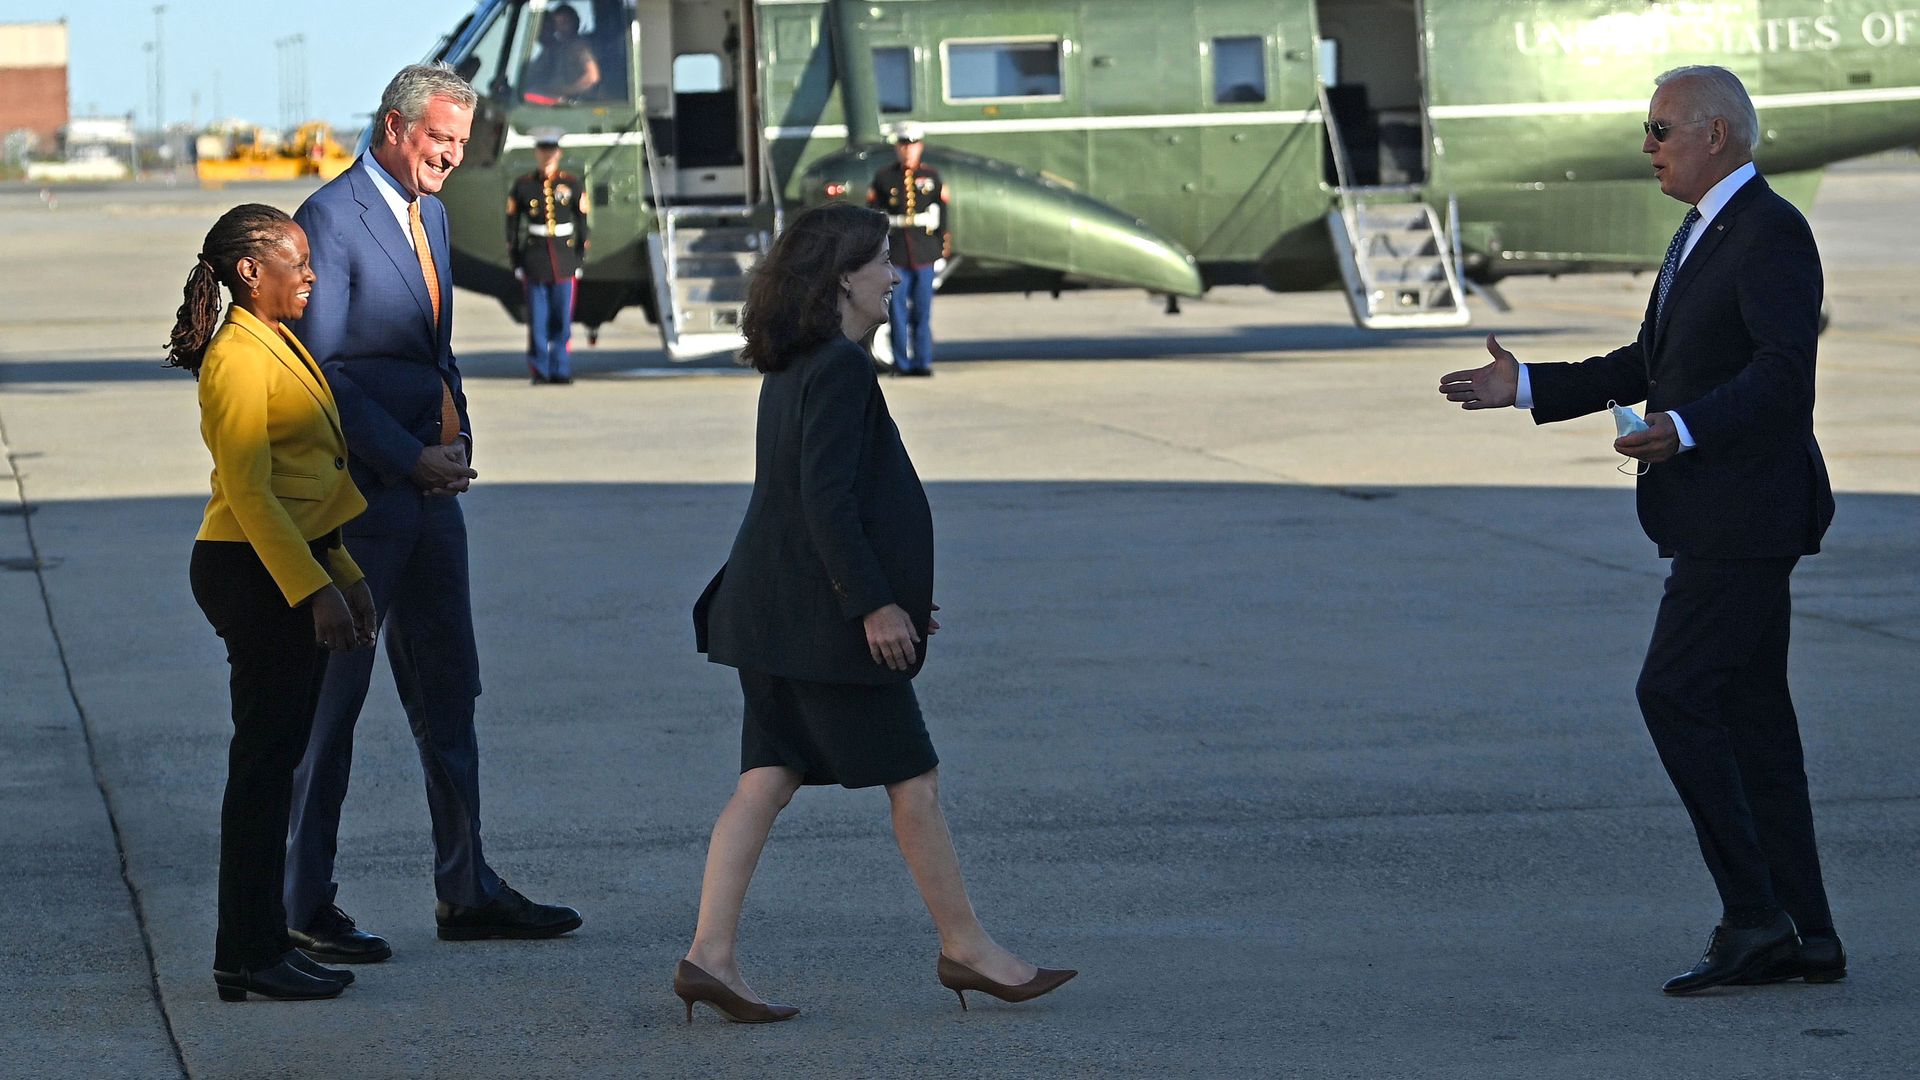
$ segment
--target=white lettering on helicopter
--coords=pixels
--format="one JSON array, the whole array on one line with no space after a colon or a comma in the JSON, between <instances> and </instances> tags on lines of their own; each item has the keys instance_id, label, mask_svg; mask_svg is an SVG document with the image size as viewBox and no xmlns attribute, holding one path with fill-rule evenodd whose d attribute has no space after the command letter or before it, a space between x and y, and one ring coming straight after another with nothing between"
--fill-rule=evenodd
<instances>
[{"instance_id":1,"label":"white lettering on helicopter","mask_svg":"<svg viewBox=\"0 0 1920 1080\"><path fill-rule=\"evenodd\" d=\"M1710 14L1711 5L1689 5L1686 15L1676 16L1659 11L1643 14L1615 14L1575 23L1542 21L1513 23L1514 41L1522 55L1608 56L1655 55L1677 52L1740 55L1829 51L1845 45L1848 35L1838 17L1828 14L1768 18L1745 24L1732 24ZM1920 39L1920 9L1874 11L1862 17L1855 40L1873 48L1908 45Z\"/></svg>"}]
</instances>

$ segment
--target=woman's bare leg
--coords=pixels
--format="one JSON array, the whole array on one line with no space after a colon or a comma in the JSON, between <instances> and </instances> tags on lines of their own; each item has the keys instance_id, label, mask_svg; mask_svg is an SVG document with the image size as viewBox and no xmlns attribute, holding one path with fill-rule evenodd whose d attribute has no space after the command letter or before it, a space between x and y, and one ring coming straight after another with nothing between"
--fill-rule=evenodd
<instances>
[{"instance_id":1,"label":"woman's bare leg","mask_svg":"<svg viewBox=\"0 0 1920 1080\"><path fill-rule=\"evenodd\" d=\"M751 1001L763 1001L747 985L740 973L736 952L738 927L745 895L775 819L801 785L801 773L781 767L763 767L742 772L735 791L714 825L705 866L697 926L686 959L720 980Z\"/></svg>"},{"instance_id":2,"label":"woman's bare leg","mask_svg":"<svg viewBox=\"0 0 1920 1080\"><path fill-rule=\"evenodd\" d=\"M936 769L888 787L895 837L940 936L942 953L1000 983L1019 984L1035 978L1036 967L997 944L981 925L968 898L957 857L939 802Z\"/></svg>"}]
</instances>

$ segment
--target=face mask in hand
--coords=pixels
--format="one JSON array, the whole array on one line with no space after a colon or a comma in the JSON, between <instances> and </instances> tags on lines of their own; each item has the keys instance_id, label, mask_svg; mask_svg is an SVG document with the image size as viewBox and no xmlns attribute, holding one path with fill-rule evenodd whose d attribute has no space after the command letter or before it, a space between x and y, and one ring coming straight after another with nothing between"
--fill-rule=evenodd
<instances>
[{"instance_id":1,"label":"face mask in hand","mask_svg":"<svg viewBox=\"0 0 1920 1080\"><path fill-rule=\"evenodd\" d=\"M1619 405L1616 401L1609 401L1608 406L1616 422L1617 438L1648 430L1649 426L1632 408ZM1616 470L1627 475L1644 475L1650 467L1649 463L1634 461L1632 470L1627 468L1625 463L1616 466Z\"/></svg>"}]
</instances>

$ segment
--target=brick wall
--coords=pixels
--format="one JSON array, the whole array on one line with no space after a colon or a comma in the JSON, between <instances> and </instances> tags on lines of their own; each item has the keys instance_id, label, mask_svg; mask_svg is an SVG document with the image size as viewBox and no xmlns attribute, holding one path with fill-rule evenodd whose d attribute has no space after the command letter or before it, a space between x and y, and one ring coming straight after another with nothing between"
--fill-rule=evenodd
<instances>
[{"instance_id":1,"label":"brick wall","mask_svg":"<svg viewBox=\"0 0 1920 1080\"><path fill-rule=\"evenodd\" d=\"M22 127L33 130L40 139L39 150L51 153L57 146L57 133L69 120L68 74L66 66L0 68L0 135Z\"/></svg>"}]
</instances>

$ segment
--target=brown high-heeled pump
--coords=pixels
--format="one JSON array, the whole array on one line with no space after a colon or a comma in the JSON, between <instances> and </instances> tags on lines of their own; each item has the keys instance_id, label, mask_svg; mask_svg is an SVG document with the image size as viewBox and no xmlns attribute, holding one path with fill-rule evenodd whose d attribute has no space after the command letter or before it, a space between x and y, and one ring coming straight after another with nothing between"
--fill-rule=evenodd
<instances>
[{"instance_id":1,"label":"brown high-heeled pump","mask_svg":"<svg viewBox=\"0 0 1920 1080\"><path fill-rule=\"evenodd\" d=\"M687 1022L691 1024L694 1003L704 1003L728 1020L737 1023L769 1023L787 1020L800 1013L798 1008L780 1004L752 1002L727 987L723 981L684 959L678 962L673 981L673 991L686 1004Z\"/></svg>"},{"instance_id":2,"label":"brown high-heeled pump","mask_svg":"<svg viewBox=\"0 0 1920 1080\"><path fill-rule=\"evenodd\" d=\"M965 965L951 959L942 952L937 960L937 975L941 985L954 991L959 998L964 1011L968 1009L963 991L970 990L986 993L1005 1002L1023 1002L1049 993L1078 975L1077 970L1038 968L1035 976L1027 982L1015 985L999 983Z\"/></svg>"}]
</instances>

